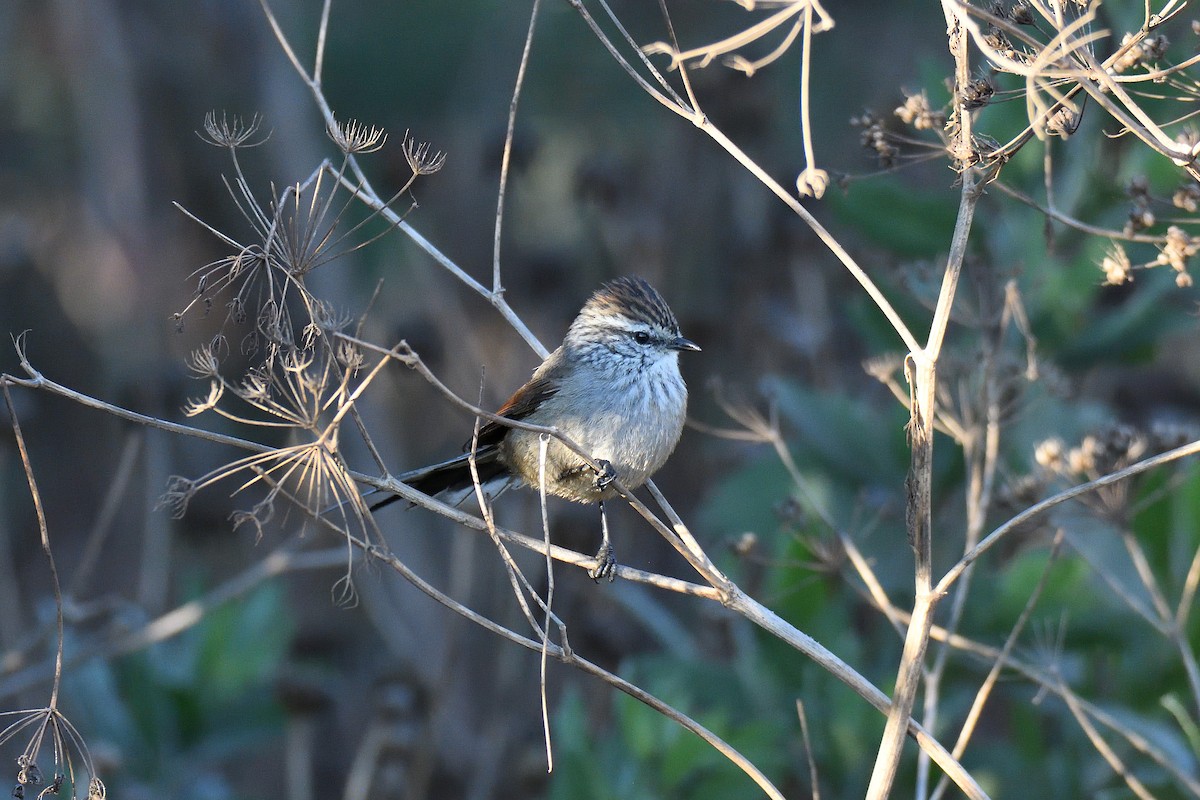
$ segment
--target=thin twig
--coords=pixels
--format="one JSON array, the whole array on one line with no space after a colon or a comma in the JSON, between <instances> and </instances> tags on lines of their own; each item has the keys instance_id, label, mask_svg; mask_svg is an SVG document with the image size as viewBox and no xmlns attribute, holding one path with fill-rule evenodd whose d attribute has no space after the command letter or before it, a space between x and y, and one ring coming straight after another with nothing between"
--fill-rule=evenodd
<instances>
[{"instance_id":1,"label":"thin twig","mask_svg":"<svg viewBox=\"0 0 1200 800\"><path fill-rule=\"evenodd\" d=\"M503 225L505 199L517 113L521 91L524 81L540 7L541 0L533 0L529 24L516 79L510 102L505 139L502 153L494 231L492 294L500 294L504 291L501 277L501 236Z\"/></svg>"},{"instance_id":2,"label":"thin twig","mask_svg":"<svg viewBox=\"0 0 1200 800\"><path fill-rule=\"evenodd\" d=\"M67 586L65 594L68 598L76 598L83 594L96 563L104 549L122 498L127 490L138 458L146 438L144 431L130 431L112 474L113 478L82 551L81 557Z\"/></svg>"},{"instance_id":3,"label":"thin twig","mask_svg":"<svg viewBox=\"0 0 1200 800\"><path fill-rule=\"evenodd\" d=\"M354 180L342 174L337 180L365 204L406 235L440 265L470 289L488 301L539 356L543 358L550 353L509 306L501 294L493 292L476 280L396 213L375 191L353 155L346 155L346 162L354 176ZM313 80L301 64L275 17L267 0L260 0L260 4L281 48L297 73L309 89L327 127L337 125L336 119L319 82Z\"/></svg>"},{"instance_id":4,"label":"thin twig","mask_svg":"<svg viewBox=\"0 0 1200 800\"><path fill-rule=\"evenodd\" d=\"M792 195L701 113L672 100L650 86L617 48L591 16L581 0L568 0L584 19L593 33L622 69L644 90L666 108L687 120L712 139L801 218L861 285L910 351L917 351L920 346L906 324L878 287L831 233Z\"/></svg>"},{"instance_id":5,"label":"thin twig","mask_svg":"<svg viewBox=\"0 0 1200 800\"><path fill-rule=\"evenodd\" d=\"M1085 223L1049 206L1043 206L1027 195L1001 181L997 180L988 185L995 188L1044 215L1054 220L1087 234L1113 239L1150 244L1161 244L1164 237L1147 234L1126 233L1119 230L1103 228Z\"/></svg>"},{"instance_id":6,"label":"thin twig","mask_svg":"<svg viewBox=\"0 0 1200 800\"><path fill-rule=\"evenodd\" d=\"M1115 773L1123 779L1130 790L1142 800L1155 800L1154 796L1137 777L1129 769L1121 758L1103 738L1084 712L1075 695L1070 692L1064 692L1062 696L1075 719L1094 747L1108 763Z\"/></svg>"},{"instance_id":7,"label":"thin twig","mask_svg":"<svg viewBox=\"0 0 1200 800\"><path fill-rule=\"evenodd\" d=\"M1033 518L1054 507L1074 498L1116 483L1141 473L1176 460L1200 453L1200 441L1195 441L1177 448L1145 459L1120 470L1063 491L1029 507L994 530L967 553L941 578L934 591L940 593L945 592L960 576L965 568L993 547L1002 539Z\"/></svg>"},{"instance_id":8,"label":"thin twig","mask_svg":"<svg viewBox=\"0 0 1200 800\"><path fill-rule=\"evenodd\" d=\"M599 678L696 734L750 777L772 800L783 800L783 796L757 767L714 733L686 715L638 687L568 650L542 639L534 640L519 634L445 595L408 568L406 564L384 548L371 544L338 529L356 547L372 558L390 567L416 588L440 604L463 616L483 628L511 642L539 654L543 649L562 662Z\"/></svg>"},{"instance_id":9,"label":"thin twig","mask_svg":"<svg viewBox=\"0 0 1200 800\"><path fill-rule=\"evenodd\" d=\"M553 754L550 724L550 713L547 689L547 664L549 652L549 633L555 586L553 561L547 554L545 561L547 580L546 605L546 620L542 640L543 644L540 655L539 678L543 730L547 760L547 772L553 772ZM543 435L539 437L539 502L543 539L549 552L550 539L546 484L546 465L549 437Z\"/></svg>"},{"instance_id":10,"label":"thin twig","mask_svg":"<svg viewBox=\"0 0 1200 800\"><path fill-rule=\"evenodd\" d=\"M243 596L265 581L290 571L331 568L343 565L346 559L345 549L339 546L321 550L297 551L297 540L288 541L246 569L213 588L200 597L189 601L150 620L141 626L71 656L64 664L69 669L97 658L111 658L140 650L173 637L198 624L215 608ZM41 683L55 671L45 665L35 664L0 679L0 697L11 696Z\"/></svg>"},{"instance_id":11,"label":"thin twig","mask_svg":"<svg viewBox=\"0 0 1200 800\"><path fill-rule=\"evenodd\" d=\"M893 700L878 751L866 797L872 800L882 800L890 794L902 753L905 722L911 715L921 677L935 605L943 595L932 591L932 479L934 438L931 421L936 418L936 369L954 300L980 191L972 160L971 117L964 90L970 79L967 39L960 26L951 23L948 42L955 61L954 115L957 129L949 150L962 169L959 213L926 346L909 351L911 403L909 428L912 456L906 494L909 541L914 551L914 607L899 666ZM954 18L949 8L944 8L949 19Z\"/></svg>"},{"instance_id":12,"label":"thin twig","mask_svg":"<svg viewBox=\"0 0 1200 800\"><path fill-rule=\"evenodd\" d=\"M964 551L974 547L982 536L991 504L997 466L999 459L1001 415L995 356L1009 327L1002 320L995 342L985 342L985 353L981 367L982 377L981 390L978 404L983 410L983 430L980 436L979 425L964 421L964 426L973 432L960 440L968 474L966 504L967 518ZM931 729L937 729L941 682L949 660L950 648L943 644L937 651L926 677L923 722ZM957 631L965 611L970 590L972 571L968 569L956 586L951 603L950 618L945 627L951 632ZM929 777L929 759L921 752L918 763L918 797L926 797ZM968 410L970 406L965 400L961 406ZM946 786L944 779L939 786Z\"/></svg>"},{"instance_id":13,"label":"thin twig","mask_svg":"<svg viewBox=\"0 0 1200 800\"><path fill-rule=\"evenodd\" d=\"M50 544L48 526L41 497L34 474L28 451L7 382L0 382L10 419L11 425L32 500L38 524L41 545L48 564L55 603L56 649L51 695L47 707L51 713L46 716L47 725L56 711L63 670L64 644L63 599L56 564Z\"/></svg>"},{"instance_id":14,"label":"thin twig","mask_svg":"<svg viewBox=\"0 0 1200 800\"><path fill-rule=\"evenodd\" d=\"M798 717L800 722L803 745L809 769L810 787L812 800L820 800L819 780L810 737L807 717L802 700L797 699L796 704Z\"/></svg>"},{"instance_id":15,"label":"thin twig","mask_svg":"<svg viewBox=\"0 0 1200 800\"><path fill-rule=\"evenodd\" d=\"M1073 700L1089 717L1104 726L1114 734L1124 739L1132 748L1145 755L1170 775L1193 796L1200 797L1200 781L1193 776L1172 756L1130 727L1127 720L1117 716L1075 695ZM1004 657L1000 649L983 644L935 625L931 630L931 638L942 641L991 665L998 663L1015 671L1044 690L1063 698L1073 692L1059 677L1010 656ZM883 595L883 605L878 604L878 598L863 594L864 598L871 602L889 619L897 619L906 623L912 619L909 613L896 607Z\"/></svg>"},{"instance_id":16,"label":"thin twig","mask_svg":"<svg viewBox=\"0 0 1200 800\"><path fill-rule=\"evenodd\" d=\"M325 54L329 19L331 10L332 0L324 0L321 15L315 52L313 75L313 81L320 86L322 79L324 58Z\"/></svg>"},{"instance_id":17,"label":"thin twig","mask_svg":"<svg viewBox=\"0 0 1200 800\"><path fill-rule=\"evenodd\" d=\"M1044 588L1058 557L1064 537L1061 529L1055 536L1043 571L1012 628L985 679L978 690L964 721L957 740L951 752L957 758L961 759L976 728L979 719L1004 666L1008 660L1020 635L1028 621ZM949 785L947 778L943 775L929 800L940 800Z\"/></svg>"},{"instance_id":18,"label":"thin twig","mask_svg":"<svg viewBox=\"0 0 1200 800\"><path fill-rule=\"evenodd\" d=\"M845 684L880 712L888 714L893 706L890 699L851 667L814 639L783 620L772 611L746 595L735 586L724 602L727 607L816 662L820 667ZM941 743L916 721L909 717L905 729L967 796L973 800L989 797L972 776L945 748Z\"/></svg>"}]
</instances>

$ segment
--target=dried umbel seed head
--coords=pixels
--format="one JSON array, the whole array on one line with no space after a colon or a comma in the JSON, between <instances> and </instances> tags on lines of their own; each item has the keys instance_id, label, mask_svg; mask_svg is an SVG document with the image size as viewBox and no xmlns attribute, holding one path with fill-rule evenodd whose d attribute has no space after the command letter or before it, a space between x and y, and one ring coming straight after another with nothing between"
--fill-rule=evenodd
<instances>
[{"instance_id":1,"label":"dried umbel seed head","mask_svg":"<svg viewBox=\"0 0 1200 800\"><path fill-rule=\"evenodd\" d=\"M327 128L327 133L331 140L347 155L377 152L386 142L387 136L383 129L364 125L354 120L340 123L336 122Z\"/></svg>"},{"instance_id":2,"label":"dried umbel seed head","mask_svg":"<svg viewBox=\"0 0 1200 800\"><path fill-rule=\"evenodd\" d=\"M1037 475L1023 475L1015 478L1002 486L997 495L997 502L1003 507L1008 508L1023 509L1033 505L1042 499L1047 488L1045 482Z\"/></svg>"},{"instance_id":3,"label":"dried umbel seed head","mask_svg":"<svg viewBox=\"0 0 1200 800\"><path fill-rule=\"evenodd\" d=\"M1169 41L1166 36L1161 34L1145 39L1142 45L1145 55L1146 60L1152 62L1157 62L1163 60L1169 47Z\"/></svg>"},{"instance_id":4,"label":"dried umbel seed head","mask_svg":"<svg viewBox=\"0 0 1200 800\"><path fill-rule=\"evenodd\" d=\"M1106 254L1101 263L1101 267L1105 273L1105 283L1109 285L1121 285L1133 279L1131 262L1124 248L1118 244L1114 244L1111 250Z\"/></svg>"},{"instance_id":5,"label":"dried umbel seed head","mask_svg":"<svg viewBox=\"0 0 1200 800\"><path fill-rule=\"evenodd\" d=\"M181 519L186 513L189 502L195 495L197 491L197 486L196 482L181 476L176 475L169 478L167 490L159 500L157 507L169 509L173 518Z\"/></svg>"},{"instance_id":6,"label":"dried umbel seed head","mask_svg":"<svg viewBox=\"0 0 1200 800\"><path fill-rule=\"evenodd\" d=\"M1129 425L1115 424L1094 433L1085 436L1078 446L1068 448L1062 439L1055 437L1039 443L1034 452L1034 460L1045 473L1077 480L1081 477L1093 478L1119 470L1143 458L1154 450L1151 438Z\"/></svg>"},{"instance_id":7,"label":"dried umbel seed head","mask_svg":"<svg viewBox=\"0 0 1200 800\"><path fill-rule=\"evenodd\" d=\"M444 166L446 157L443 151L433 151L430 144L426 142L418 142L406 131L403 143L403 147L406 159L414 175L429 175L437 172Z\"/></svg>"},{"instance_id":8,"label":"dried umbel seed head","mask_svg":"<svg viewBox=\"0 0 1200 800\"><path fill-rule=\"evenodd\" d=\"M1131 235L1146 230L1154 226L1156 222L1156 217L1149 207L1143 203L1135 202L1129 213L1128 219L1124 228L1124 234Z\"/></svg>"},{"instance_id":9,"label":"dried umbel seed head","mask_svg":"<svg viewBox=\"0 0 1200 800\"><path fill-rule=\"evenodd\" d=\"M1014 23L1020 25L1033 25L1035 21L1031 7L1026 2L1018 2L1012 6L1007 17Z\"/></svg>"},{"instance_id":10,"label":"dried umbel seed head","mask_svg":"<svg viewBox=\"0 0 1200 800\"><path fill-rule=\"evenodd\" d=\"M344 368L354 374L361 369L365 363L365 358L360 348L353 343L344 340L338 342L336 349L336 358L338 363Z\"/></svg>"},{"instance_id":11,"label":"dried umbel seed head","mask_svg":"<svg viewBox=\"0 0 1200 800\"><path fill-rule=\"evenodd\" d=\"M1197 431L1189 426L1177 423L1167 422L1157 422L1152 425L1148 436L1151 452L1165 452L1182 446L1196 439Z\"/></svg>"},{"instance_id":12,"label":"dried umbel seed head","mask_svg":"<svg viewBox=\"0 0 1200 800\"><path fill-rule=\"evenodd\" d=\"M1121 469L1139 460L1147 455L1149 449L1147 440L1140 431L1129 425L1116 424L1091 436L1086 437L1081 446L1090 452L1095 467L1103 474Z\"/></svg>"},{"instance_id":13,"label":"dried umbel seed head","mask_svg":"<svg viewBox=\"0 0 1200 800\"><path fill-rule=\"evenodd\" d=\"M859 116L851 117L849 120L850 125L854 127L868 128L879 123L879 119L871 109L864 109L863 113Z\"/></svg>"},{"instance_id":14,"label":"dried umbel seed head","mask_svg":"<svg viewBox=\"0 0 1200 800\"><path fill-rule=\"evenodd\" d=\"M755 553L759 546L759 538L754 532L745 531L731 544L731 548L735 554L741 557L747 557Z\"/></svg>"},{"instance_id":15,"label":"dried umbel seed head","mask_svg":"<svg viewBox=\"0 0 1200 800\"><path fill-rule=\"evenodd\" d=\"M1200 184L1192 180L1188 180L1175 190L1172 199L1173 205L1189 213L1195 213L1200 207Z\"/></svg>"},{"instance_id":16,"label":"dried umbel seed head","mask_svg":"<svg viewBox=\"0 0 1200 800\"><path fill-rule=\"evenodd\" d=\"M923 91L918 93L906 95L905 103L895 109L894 113L905 123L912 126L916 130L941 129L945 124L946 118L944 112L932 109L927 94Z\"/></svg>"},{"instance_id":17,"label":"dried umbel seed head","mask_svg":"<svg viewBox=\"0 0 1200 800\"><path fill-rule=\"evenodd\" d=\"M1069 108L1065 106L1060 106L1050 115L1045 124L1045 131L1051 135L1067 139L1077 131L1082 118L1082 108Z\"/></svg>"},{"instance_id":18,"label":"dried umbel seed head","mask_svg":"<svg viewBox=\"0 0 1200 800\"><path fill-rule=\"evenodd\" d=\"M866 359L862 363L863 370L869 375L882 383L888 383L904 368L904 355L895 353L886 353Z\"/></svg>"},{"instance_id":19,"label":"dried umbel seed head","mask_svg":"<svg viewBox=\"0 0 1200 800\"><path fill-rule=\"evenodd\" d=\"M189 354L186 362L189 370L198 378L205 378L216 377L220 375L220 361L216 354L215 349L210 345L204 345L197 348Z\"/></svg>"},{"instance_id":20,"label":"dried umbel seed head","mask_svg":"<svg viewBox=\"0 0 1200 800\"><path fill-rule=\"evenodd\" d=\"M1020 56L1005 32L999 28L989 25L983 39L985 45L991 48L1007 58L1017 61Z\"/></svg>"},{"instance_id":21,"label":"dried umbel seed head","mask_svg":"<svg viewBox=\"0 0 1200 800\"><path fill-rule=\"evenodd\" d=\"M874 153L882 169L890 169L894 164L896 158L899 154L899 148L891 141L880 120L872 111L866 109L861 116L850 118L850 125L863 128L860 139L862 147Z\"/></svg>"},{"instance_id":22,"label":"dried umbel seed head","mask_svg":"<svg viewBox=\"0 0 1200 800\"><path fill-rule=\"evenodd\" d=\"M1132 45L1128 46L1136 34L1126 34L1121 41L1122 48L1129 46L1122 56L1115 61L1113 67L1114 71L1120 73L1138 66L1146 66L1160 61L1165 57L1170 41L1163 35L1148 37Z\"/></svg>"},{"instance_id":23,"label":"dried umbel seed head","mask_svg":"<svg viewBox=\"0 0 1200 800\"><path fill-rule=\"evenodd\" d=\"M1062 472L1066 463L1065 458L1066 446L1062 439L1056 437L1043 441L1037 445L1034 456L1035 462L1040 466L1053 472Z\"/></svg>"},{"instance_id":24,"label":"dried umbel seed head","mask_svg":"<svg viewBox=\"0 0 1200 800\"><path fill-rule=\"evenodd\" d=\"M204 134L198 134L200 138L214 145L229 148L252 147L260 145L269 138L269 133L256 141L252 141L261 127L262 119L257 113L247 122L237 115L229 116L222 111L219 120L215 111L210 111L204 116Z\"/></svg>"},{"instance_id":25,"label":"dried umbel seed head","mask_svg":"<svg viewBox=\"0 0 1200 800\"><path fill-rule=\"evenodd\" d=\"M1177 226L1169 226L1164 242L1154 263L1156 265L1169 265L1176 271L1176 284L1182 288L1192 285L1192 279L1187 270L1187 264L1191 257L1195 255L1200 247L1200 239L1195 239L1191 237L1181 228Z\"/></svg>"},{"instance_id":26,"label":"dried umbel seed head","mask_svg":"<svg viewBox=\"0 0 1200 800\"><path fill-rule=\"evenodd\" d=\"M31 786L40 784L42 780L42 775L39 768L33 758L25 754L23 754L17 758L18 771L17 778L18 784Z\"/></svg>"},{"instance_id":27,"label":"dried umbel seed head","mask_svg":"<svg viewBox=\"0 0 1200 800\"><path fill-rule=\"evenodd\" d=\"M980 78L970 81L962 90L962 99L964 107L968 110L974 110L986 106L989 102L994 93L994 87L985 79Z\"/></svg>"},{"instance_id":28,"label":"dried umbel seed head","mask_svg":"<svg viewBox=\"0 0 1200 800\"><path fill-rule=\"evenodd\" d=\"M1148 200L1150 191L1148 178L1144 175L1136 175L1126 185L1126 192L1129 197L1134 200Z\"/></svg>"}]
</instances>

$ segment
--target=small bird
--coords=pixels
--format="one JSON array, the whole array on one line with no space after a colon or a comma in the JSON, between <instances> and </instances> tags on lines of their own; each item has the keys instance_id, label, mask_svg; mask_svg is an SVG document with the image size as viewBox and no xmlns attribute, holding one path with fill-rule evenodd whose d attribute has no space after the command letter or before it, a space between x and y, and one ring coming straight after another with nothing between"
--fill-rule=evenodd
<instances>
[{"instance_id":1,"label":"small bird","mask_svg":"<svg viewBox=\"0 0 1200 800\"><path fill-rule=\"evenodd\" d=\"M615 578L616 561L608 534L602 502L615 496L614 478L631 490L642 486L665 462L677 444L686 416L687 390L679 370L678 352L701 348L681 335L676 318L659 293L641 277L622 277L606 283L587 300L559 347L547 357L522 387L496 412L498 416L554 428L584 449L601 468L599 472L555 438L548 442L545 459L545 491L578 503L600 504L603 540L589 575L595 580ZM541 472L539 433L490 421L482 425L473 444L477 476L485 492L493 498L515 482L538 488ZM456 505L475 490L469 464L470 452L403 476L411 487ZM393 496L371 507L373 511L398 499Z\"/></svg>"}]
</instances>

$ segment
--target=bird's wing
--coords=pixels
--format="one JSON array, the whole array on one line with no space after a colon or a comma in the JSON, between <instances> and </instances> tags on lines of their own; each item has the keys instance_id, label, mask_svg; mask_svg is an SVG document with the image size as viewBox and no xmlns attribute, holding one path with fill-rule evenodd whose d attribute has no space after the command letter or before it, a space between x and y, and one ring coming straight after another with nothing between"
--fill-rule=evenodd
<instances>
[{"instance_id":1,"label":"bird's wing","mask_svg":"<svg viewBox=\"0 0 1200 800\"><path fill-rule=\"evenodd\" d=\"M523 420L535 412L544 401L558 392L560 386L557 380L547 376L534 378L523 386L499 408L496 414L513 420ZM479 449L498 444L508 429L505 425L491 421L482 424L479 432L477 445ZM473 444L469 441L463 449L469 450Z\"/></svg>"}]
</instances>

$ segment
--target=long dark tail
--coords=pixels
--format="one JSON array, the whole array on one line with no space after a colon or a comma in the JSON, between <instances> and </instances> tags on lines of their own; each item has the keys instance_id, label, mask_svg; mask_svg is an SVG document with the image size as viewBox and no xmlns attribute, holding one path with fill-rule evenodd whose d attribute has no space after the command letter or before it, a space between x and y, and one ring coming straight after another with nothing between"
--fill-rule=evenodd
<instances>
[{"instance_id":1,"label":"long dark tail","mask_svg":"<svg viewBox=\"0 0 1200 800\"><path fill-rule=\"evenodd\" d=\"M452 505L457 505L474 491L474 482L470 467L471 454L467 453L450 460L398 476L405 483L423 493L432 496L440 496ZM475 463L479 481L484 487L508 477L508 468L499 461L497 445L477 449L475 455ZM401 499L399 495L392 495L369 506L372 512Z\"/></svg>"}]
</instances>

